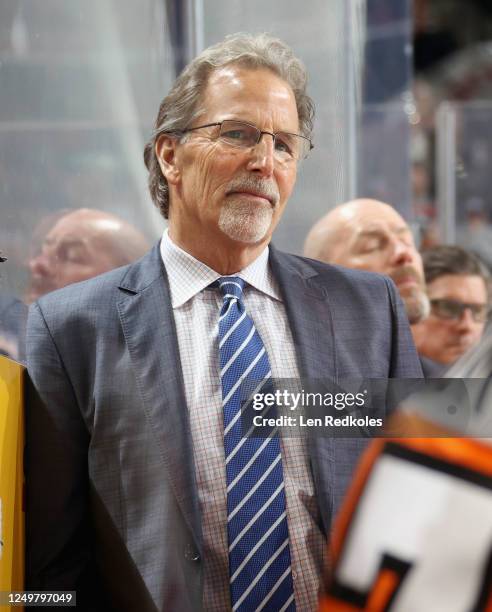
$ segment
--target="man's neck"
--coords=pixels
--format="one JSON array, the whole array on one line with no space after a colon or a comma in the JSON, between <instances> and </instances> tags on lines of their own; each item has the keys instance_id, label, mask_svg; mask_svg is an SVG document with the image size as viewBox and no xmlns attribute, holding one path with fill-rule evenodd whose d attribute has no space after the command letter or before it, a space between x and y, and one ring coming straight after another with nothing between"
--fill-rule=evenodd
<instances>
[{"instance_id":1,"label":"man's neck","mask_svg":"<svg viewBox=\"0 0 492 612\"><path fill-rule=\"evenodd\" d=\"M187 240L186 237L178 234L169 227L169 237L173 243L191 255L195 258L223 276L234 274L244 269L259 257L259 256L268 245L269 237L262 241L251 245L232 240L226 237L224 239L215 241L210 239L206 240L200 239Z\"/></svg>"}]
</instances>

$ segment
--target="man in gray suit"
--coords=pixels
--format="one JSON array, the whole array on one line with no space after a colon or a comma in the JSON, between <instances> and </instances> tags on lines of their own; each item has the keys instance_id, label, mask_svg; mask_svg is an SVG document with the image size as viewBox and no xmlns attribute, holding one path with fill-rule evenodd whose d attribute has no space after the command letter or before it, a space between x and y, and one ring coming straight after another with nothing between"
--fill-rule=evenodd
<instances>
[{"instance_id":1,"label":"man in gray suit","mask_svg":"<svg viewBox=\"0 0 492 612\"><path fill-rule=\"evenodd\" d=\"M236 391L254 370L263 383L272 377L318 379L416 377L422 375L402 304L391 280L381 276L339 268L277 251L268 245L295 183L297 167L309 151L314 107L306 92L306 71L285 44L268 36L235 35L205 51L186 68L160 106L153 137L144 151L152 198L170 224L161 241L139 262L45 296L31 307L28 332L28 363L33 385L42 402L29 408L27 427L27 572L29 589L77 589L80 609L151 610L315 610L326 559L326 545L333 519L363 444L357 439L316 438L312 442L275 433L261 442L240 436L230 445L238 426Z\"/></svg>"}]
</instances>

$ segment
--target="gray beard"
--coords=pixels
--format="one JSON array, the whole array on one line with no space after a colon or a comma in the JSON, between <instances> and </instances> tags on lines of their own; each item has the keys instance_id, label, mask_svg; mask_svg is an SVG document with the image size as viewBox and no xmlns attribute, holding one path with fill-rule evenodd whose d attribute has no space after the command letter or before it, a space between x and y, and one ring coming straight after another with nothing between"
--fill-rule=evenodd
<instances>
[{"instance_id":1,"label":"gray beard","mask_svg":"<svg viewBox=\"0 0 492 612\"><path fill-rule=\"evenodd\" d=\"M271 226L273 215L273 209L271 204L267 202L263 204L248 202L244 197L236 200L232 199L223 206L220 211L218 224L221 231L233 240L249 244L255 244L262 240L268 232Z\"/></svg>"},{"instance_id":2,"label":"gray beard","mask_svg":"<svg viewBox=\"0 0 492 612\"><path fill-rule=\"evenodd\" d=\"M425 292L419 289L420 290L413 295L402 297L407 315L410 325L416 324L429 316L430 312L430 304L429 299Z\"/></svg>"}]
</instances>

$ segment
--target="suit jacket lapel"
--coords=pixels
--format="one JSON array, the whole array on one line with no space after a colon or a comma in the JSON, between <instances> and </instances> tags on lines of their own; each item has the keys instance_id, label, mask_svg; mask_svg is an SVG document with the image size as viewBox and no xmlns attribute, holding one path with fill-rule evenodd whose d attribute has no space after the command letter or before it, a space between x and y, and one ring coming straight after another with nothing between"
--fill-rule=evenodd
<instances>
[{"instance_id":1,"label":"suit jacket lapel","mask_svg":"<svg viewBox=\"0 0 492 612\"><path fill-rule=\"evenodd\" d=\"M319 379L330 379L337 382L337 368L335 344L335 334L331 315L327 290L316 282L317 271L305 260L298 259L278 251L270 245L270 263L273 273L279 284L290 325L296 351L301 379L308 381ZM312 473L325 534L329 533L331 525L334 500L333 493L335 489L335 442L332 438L313 435L310 440L309 449Z\"/></svg>"},{"instance_id":2,"label":"suit jacket lapel","mask_svg":"<svg viewBox=\"0 0 492 612\"><path fill-rule=\"evenodd\" d=\"M284 301L296 349L301 377L308 379L318 379L323 378L336 379L337 374L334 333L330 310L327 290L316 282L317 271L304 260L298 259L278 251L270 245L270 263L273 273L279 284Z\"/></svg>"},{"instance_id":3,"label":"suit jacket lapel","mask_svg":"<svg viewBox=\"0 0 492 612\"><path fill-rule=\"evenodd\" d=\"M118 301L118 308L121 324L144 402L143 409L154 431L174 494L189 526L195 537L196 544L201 553L201 525L198 502L188 410L186 404L176 331L166 273L160 257L159 247L157 246L140 261L129 268L119 287L121 296Z\"/></svg>"}]
</instances>

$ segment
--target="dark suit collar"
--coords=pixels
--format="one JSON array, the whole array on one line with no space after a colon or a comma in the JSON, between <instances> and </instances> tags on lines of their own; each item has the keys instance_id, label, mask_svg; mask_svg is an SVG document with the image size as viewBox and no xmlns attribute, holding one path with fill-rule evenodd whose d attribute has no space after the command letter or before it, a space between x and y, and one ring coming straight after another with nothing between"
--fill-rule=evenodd
<instances>
[{"instance_id":1,"label":"dark suit collar","mask_svg":"<svg viewBox=\"0 0 492 612\"><path fill-rule=\"evenodd\" d=\"M159 247L157 244L148 254L128 268L119 285L120 293L117 305L123 331L143 399L143 410L154 432L169 479L177 501L193 535L197 546L201 550L201 521L199 511L188 410L186 404L175 324L172 310L166 273L160 257Z\"/></svg>"},{"instance_id":2,"label":"dark suit collar","mask_svg":"<svg viewBox=\"0 0 492 612\"><path fill-rule=\"evenodd\" d=\"M311 264L309 259L296 256L279 250L272 244L269 245L270 253L270 264L275 272L281 272L283 271L288 274L292 274L306 280L319 275L314 266ZM323 295L324 294L324 290L320 288Z\"/></svg>"},{"instance_id":3,"label":"dark suit collar","mask_svg":"<svg viewBox=\"0 0 492 612\"><path fill-rule=\"evenodd\" d=\"M160 241L154 245L154 246L142 259L127 267L126 272L119 284L119 288L134 293L139 293L145 290L157 280L166 276L159 249Z\"/></svg>"}]
</instances>

